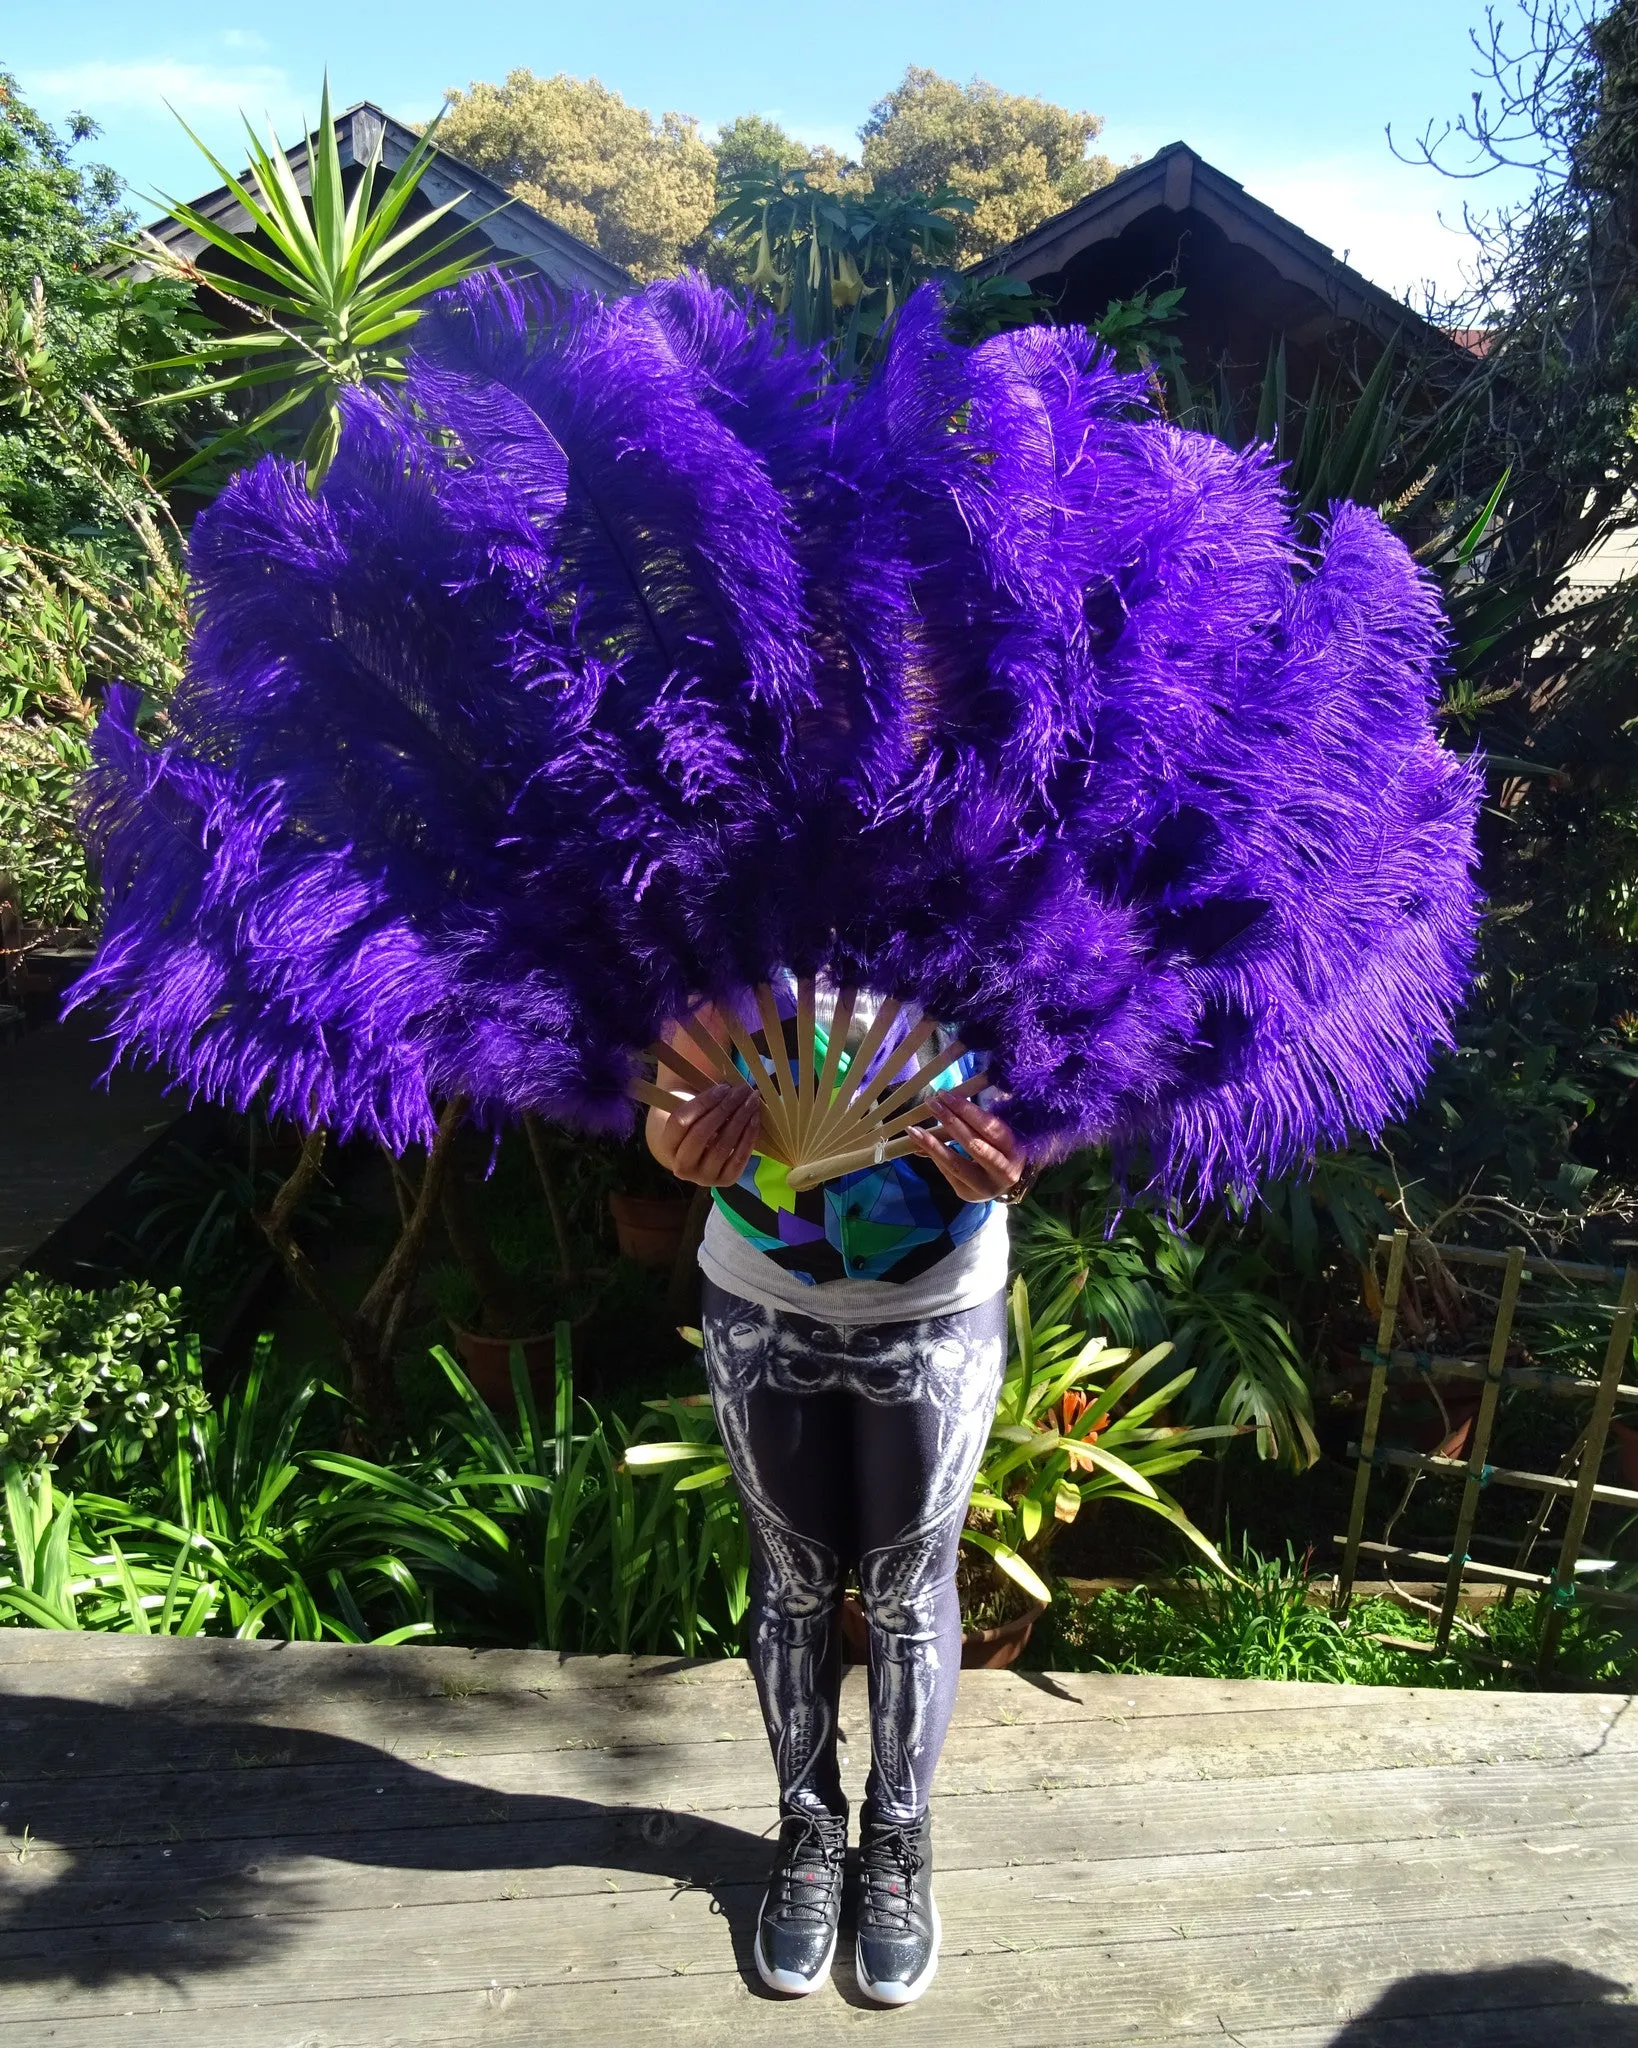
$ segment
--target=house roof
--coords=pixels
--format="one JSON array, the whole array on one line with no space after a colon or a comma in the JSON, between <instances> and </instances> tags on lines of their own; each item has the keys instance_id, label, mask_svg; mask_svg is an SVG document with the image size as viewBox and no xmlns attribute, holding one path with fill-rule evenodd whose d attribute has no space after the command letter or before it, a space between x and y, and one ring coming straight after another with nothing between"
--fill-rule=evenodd
<instances>
[{"instance_id":1,"label":"house roof","mask_svg":"<svg viewBox=\"0 0 1638 2048\"><path fill-rule=\"evenodd\" d=\"M441 147L435 149L418 189L431 207L455 200L449 220L468 224L494 248L498 256L526 265L556 284L607 293L630 290L634 281L625 269ZM419 135L372 103L362 101L334 117L338 151L343 171L366 163L379 142L382 164L391 175L418 144ZM253 224L244 208L224 186L191 202L197 211L237 233L250 233ZM198 233L168 215L151 224L149 233L180 256L196 260L210 247ZM309 142L305 138L287 151L299 188L310 191ZM138 276L148 267L138 263L132 270Z\"/></svg>"},{"instance_id":2,"label":"house roof","mask_svg":"<svg viewBox=\"0 0 1638 2048\"><path fill-rule=\"evenodd\" d=\"M1206 273L1234 268L1241 292L1251 278L1269 326L1298 348L1312 347L1345 323L1385 343L1396 335L1424 343L1437 354L1455 349L1449 337L1179 141L1174 142L979 264L970 273L977 277L1007 275L1042 286L1055 283L1068 318L1097 317L1110 297L1124 296L1158 282L1181 282L1186 288L1183 312L1195 318L1216 277L1191 290L1191 261ZM1091 302L1105 283L1113 285L1095 305Z\"/></svg>"}]
</instances>

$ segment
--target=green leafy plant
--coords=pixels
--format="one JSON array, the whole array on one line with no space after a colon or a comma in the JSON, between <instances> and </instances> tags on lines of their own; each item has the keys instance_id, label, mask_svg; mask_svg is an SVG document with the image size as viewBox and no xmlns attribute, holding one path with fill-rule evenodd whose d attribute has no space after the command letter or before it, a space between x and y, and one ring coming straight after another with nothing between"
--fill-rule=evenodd
<instances>
[{"instance_id":1,"label":"green leafy plant","mask_svg":"<svg viewBox=\"0 0 1638 2048\"><path fill-rule=\"evenodd\" d=\"M140 253L166 271L225 299L252 318L253 332L209 336L191 356L156 365L159 370L215 364L221 374L154 397L153 404L172 404L213 394L274 393L251 419L183 464L168 482L296 417L308 423L301 448L310 490L317 490L340 442L340 391L373 379L396 380L404 373L399 347L419 319L426 298L482 268L479 258L461 251L467 228L430 239L464 194L413 217L408 213L436 149L437 115L381 191L375 190L382 159L380 139L347 198L325 78L317 129L309 145L310 197L303 195L288 156L274 137L264 148L246 121L251 167L247 185L182 124L252 222L252 233L239 234L182 200L165 199L167 210L230 262L228 271L205 271L150 237Z\"/></svg>"},{"instance_id":2,"label":"green leafy plant","mask_svg":"<svg viewBox=\"0 0 1638 2048\"><path fill-rule=\"evenodd\" d=\"M1310 1560L1287 1546L1282 1555L1268 1558L1242 1540L1231 1575L1189 1566L1166 1588L1109 1589L1085 1600L1063 1586L1031 1642L1029 1660L1050 1668L1197 1677L1494 1690L1532 1684L1545 1602L1538 1596L1483 1608L1463 1622L1444 1658L1395 1646L1395 1642L1432 1642L1432 1622L1383 1597L1355 1601L1341 1617L1330 1608L1328 1586L1313 1584ZM1567 1624L1554 1668L1554 1683L1631 1685L1638 1658L1632 1637L1595 1612L1580 1609Z\"/></svg>"},{"instance_id":3,"label":"green leafy plant","mask_svg":"<svg viewBox=\"0 0 1638 2048\"><path fill-rule=\"evenodd\" d=\"M1291 1327L1281 1278L1254 1236L1220 1218L1199 1241L1174 1226L1167 1216L1137 1202L1117 1202L1102 1158L1076 1161L1043 1183L1021 1218L1018 1261L1030 1284L1055 1294L1066 1289L1082 1328L1104 1332L1112 1342L1143 1346L1169 1341L1191 1381L1178 1406L1184 1421L1253 1431L1259 1455L1304 1467L1319 1454L1312 1426L1312 1394Z\"/></svg>"},{"instance_id":4,"label":"green leafy plant","mask_svg":"<svg viewBox=\"0 0 1638 2048\"><path fill-rule=\"evenodd\" d=\"M828 190L811 183L805 169L768 166L737 177L711 226L733 251L756 253L748 284L771 300L800 344L827 344L838 374L851 375L869 358L873 344L917 283L947 268L955 251L960 221L974 210L972 201L951 191L895 194ZM986 293L980 312L1003 316L1015 292Z\"/></svg>"},{"instance_id":5,"label":"green leafy plant","mask_svg":"<svg viewBox=\"0 0 1638 2048\"><path fill-rule=\"evenodd\" d=\"M1110 1590L1084 1602L1064 1588L1040 1630L1039 1654L1066 1668L1228 1679L1273 1679L1322 1683L1422 1684L1440 1682L1414 1654L1390 1651L1373 1639L1381 1633L1413 1633L1416 1624L1389 1601L1358 1602L1344 1621L1311 1599L1307 1563L1290 1552L1270 1560L1242 1543L1232 1575L1187 1568L1167 1589Z\"/></svg>"},{"instance_id":6,"label":"green leafy plant","mask_svg":"<svg viewBox=\"0 0 1638 2048\"><path fill-rule=\"evenodd\" d=\"M748 1557L736 1498L670 1483L636 1485L624 1456L636 1436L659 1425L646 1414L635 1431L576 1406L568 1325L560 1325L552 1417L543 1428L520 1350L512 1359L518 1421L502 1422L446 1351L435 1354L457 1401L430 1446L377 1462L332 1449L345 1413L339 1394L317 1377L283 1379L264 1338L240 1387L215 1408L206 1402L167 1416L154 1479L119 1495L58 1485L47 1470L2 1460L7 1522L0 1530L0 1614L21 1625L391 1643L414 1637L620 1651L735 1649L745 1608ZM183 1346L197 1377L197 1345Z\"/></svg>"},{"instance_id":7,"label":"green leafy plant","mask_svg":"<svg viewBox=\"0 0 1638 2048\"><path fill-rule=\"evenodd\" d=\"M1164 1342L1144 1351L1112 1346L1071 1320L1076 1285L1061 1291L1038 1316L1032 1315L1027 1282L1014 1281L1009 1303L1012 1341L996 1414L977 1477L963 1539L1033 1600L1048 1602L1052 1594L1043 1575L1054 1535L1093 1501L1108 1499L1131 1503L1165 1519L1218 1566L1218 1552L1158 1480L1198 1459L1203 1444L1235 1433L1230 1426L1185 1427L1161 1420L1162 1412L1195 1376L1189 1369L1148 1390L1143 1385L1174 1349Z\"/></svg>"},{"instance_id":8,"label":"green leafy plant","mask_svg":"<svg viewBox=\"0 0 1638 2048\"><path fill-rule=\"evenodd\" d=\"M1170 1228L1156 1233L1155 1264L1165 1290L1167 1321L1179 1362L1190 1365L1194 1379L1179 1407L1185 1415L1253 1430L1259 1456L1302 1467L1314 1463L1320 1451L1312 1426L1312 1394L1272 1269L1255 1246L1248 1247L1219 1227L1202 1244Z\"/></svg>"},{"instance_id":9,"label":"green leafy plant","mask_svg":"<svg viewBox=\"0 0 1638 2048\"><path fill-rule=\"evenodd\" d=\"M1112 300L1098 319L1091 323L1092 330L1113 351L1120 369L1150 372L1162 390L1183 377L1183 356L1176 325L1185 316L1182 308L1183 288L1175 287L1153 293L1143 291L1124 299Z\"/></svg>"},{"instance_id":10,"label":"green leafy plant","mask_svg":"<svg viewBox=\"0 0 1638 2048\"><path fill-rule=\"evenodd\" d=\"M446 1539L423 1552L426 1583L445 1587L445 1619L458 1606L462 1640L532 1641L548 1647L633 1652L675 1648L696 1655L712 1642L731 1650L744 1612L747 1559L736 1499L695 1502L669 1482L641 1490L633 1484L632 1433L585 1408L590 1426L578 1434L568 1325L559 1324L552 1425L544 1429L520 1349L514 1349L512 1376L518 1411L516 1425L503 1424L481 1399L458 1363L441 1347L433 1353L460 1399L442 1444L407 1472L321 1452L311 1462L383 1502L383 1541L406 1519L399 1502L444 1520L428 1534Z\"/></svg>"},{"instance_id":11,"label":"green leafy plant","mask_svg":"<svg viewBox=\"0 0 1638 2048\"><path fill-rule=\"evenodd\" d=\"M149 477L149 455L133 445L91 386L110 382L85 360L84 333L63 342L60 322L37 277L28 298L0 299L0 424L14 422L7 440L26 447L30 466L50 469L64 481L63 513L74 521L62 532L39 537L40 518L14 517L0 501L0 876L8 877L19 913L39 934L91 921L97 897L78 828L78 791L105 682L117 676L143 690L145 720L163 705L181 674L189 622L180 533L168 507ZM129 400L132 383L153 383L124 362L116 388ZM158 333L173 347L180 333L162 325Z\"/></svg>"},{"instance_id":12,"label":"green leafy plant","mask_svg":"<svg viewBox=\"0 0 1638 2048\"><path fill-rule=\"evenodd\" d=\"M197 1414L205 1405L196 1370L175 1343L179 1294L161 1293L145 1282L126 1281L106 1290L82 1290L24 1273L0 1294L0 1456L23 1465L79 1454L83 1466L93 1439L100 1458L115 1472L135 1463L154 1442L165 1417Z\"/></svg>"},{"instance_id":13,"label":"green leafy plant","mask_svg":"<svg viewBox=\"0 0 1638 2048\"><path fill-rule=\"evenodd\" d=\"M142 1205L131 1232L130 1247L141 1259L172 1270L185 1283L242 1270L267 1249L255 1225L255 1216L269 1208L283 1180L280 1171L260 1157L259 1132L253 1113L241 1150L202 1153L179 1141L167 1145L153 1164L132 1178L132 1200ZM293 1218L310 1234L320 1233L331 1222L339 1202L332 1187L319 1180L308 1189Z\"/></svg>"},{"instance_id":14,"label":"green leafy plant","mask_svg":"<svg viewBox=\"0 0 1638 2048\"><path fill-rule=\"evenodd\" d=\"M277 1394L270 1384L271 1343L262 1339L240 1389L187 1419L172 1432L162 1495L152 1508L86 1491L76 1503L91 1544L123 1557L137 1587L152 1597L161 1578L189 1591L189 1610L199 1600L211 1631L249 1637L270 1633L296 1639L387 1640L430 1631L422 1614L383 1635L358 1627L360 1591L381 1582L391 1597L403 1594L405 1576L397 1560L353 1543L347 1517L336 1512L323 1489L303 1484L306 1472L296 1448L304 1417L323 1385L313 1376ZM142 1629L146 1610L139 1602L129 1624Z\"/></svg>"}]
</instances>

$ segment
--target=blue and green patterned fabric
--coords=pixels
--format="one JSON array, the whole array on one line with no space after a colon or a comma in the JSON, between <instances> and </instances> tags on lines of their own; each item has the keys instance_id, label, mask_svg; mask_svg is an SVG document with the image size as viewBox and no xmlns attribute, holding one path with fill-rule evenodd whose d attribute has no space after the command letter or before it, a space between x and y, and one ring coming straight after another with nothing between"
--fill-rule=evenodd
<instances>
[{"instance_id":1,"label":"blue and green patterned fabric","mask_svg":"<svg viewBox=\"0 0 1638 2048\"><path fill-rule=\"evenodd\" d=\"M756 1153L738 1183L712 1192L723 1217L747 1240L786 1271L810 1285L839 1278L906 1282L926 1271L982 1227L991 1204L965 1202L931 1163L913 1156L888 1160L798 1194L791 1189L784 1164ZM949 1086L973 1072L980 1063L972 1054L961 1054L935 1077L938 1086ZM816 1030L815 1064L825 1060L827 1041L823 1027ZM795 1026L787 1019L787 1049ZM845 1075L846 1054L838 1064Z\"/></svg>"}]
</instances>

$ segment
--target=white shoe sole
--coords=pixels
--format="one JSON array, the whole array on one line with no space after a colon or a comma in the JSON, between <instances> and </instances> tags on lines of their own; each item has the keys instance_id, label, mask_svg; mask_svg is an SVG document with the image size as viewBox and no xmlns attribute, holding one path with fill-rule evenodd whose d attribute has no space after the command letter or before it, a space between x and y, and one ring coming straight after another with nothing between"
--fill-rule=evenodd
<instances>
[{"instance_id":1,"label":"white shoe sole","mask_svg":"<svg viewBox=\"0 0 1638 2048\"><path fill-rule=\"evenodd\" d=\"M885 2006L902 2006L918 2001L936 1975L941 1939L941 1921L935 1901L930 1901L933 1926L932 1950L927 1963L916 1978L907 1983L901 1980L888 1980L878 1983L869 1978L864 1968L861 1949L856 1949L856 1975L859 1988L871 2000Z\"/></svg>"},{"instance_id":2,"label":"white shoe sole","mask_svg":"<svg viewBox=\"0 0 1638 2048\"><path fill-rule=\"evenodd\" d=\"M837 1946L838 1933L834 1931L821 1967L811 1979L802 1978L794 1972L776 1969L767 1963L763 1953L761 1939L764 1906L760 1908L753 1948L754 1958L759 1977L768 1988L784 1996L799 1997L811 1994L829 1977Z\"/></svg>"}]
</instances>

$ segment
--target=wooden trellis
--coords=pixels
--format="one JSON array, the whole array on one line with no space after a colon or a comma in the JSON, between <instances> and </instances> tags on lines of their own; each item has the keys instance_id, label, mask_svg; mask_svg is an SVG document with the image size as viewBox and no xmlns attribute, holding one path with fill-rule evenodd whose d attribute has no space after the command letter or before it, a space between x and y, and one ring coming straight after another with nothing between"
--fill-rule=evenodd
<instances>
[{"instance_id":1,"label":"wooden trellis","mask_svg":"<svg viewBox=\"0 0 1638 2048\"><path fill-rule=\"evenodd\" d=\"M1432 1650L1440 1655L1448 1644L1464 1580L1543 1590L1550 1595L1539 1646L1539 1664L1544 1669L1554 1655L1569 1607L1579 1599L1638 1611L1638 1595L1587 1582L1581 1551L1593 1505L1600 1501L1638 1509L1638 1492L1598 1482L1616 1404L1638 1401L1638 1385L1622 1383L1638 1305L1638 1265L1615 1268L1527 1257L1521 1246L1502 1254L1446 1244L1429 1247L1444 1263L1499 1269L1504 1276L1488 1356L1482 1360L1393 1348L1409 1241L1406 1231L1377 1240L1389 1256L1376 1344L1363 1354L1373 1367L1360 1443L1350 1448L1359 1461L1337 1592L1338 1609L1347 1607L1361 1555L1436 1569L1445 1574L1445 1589ZM1619 1289L1602 1370L1597 1380L1505 1362L1520 1288L1526 1274ZM1381 1467L1465 1480L1449 1554L1410 1550L1362 1539L1371 1473ZM1481 1380L1483 1389L1465 1458L1425 1454L1377 1444L1383 1403L1390 1375L1434 1381ZM1487 1461L1500 1392L1511 1384L1592 1405L1570 1456L1556 1475L1495 1466ZM1475 1562L1468 1552L1482 1495L1493 1484L1542 1494L1542 1507L1513 1567ZM1525 1569L1523 1562L1557 1498L1569 1500L1567 1519L1554 1569L1546 1574Z\"/></svg>"}]
</instances>

